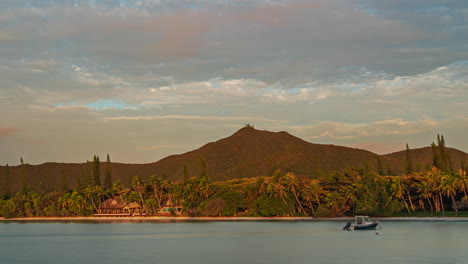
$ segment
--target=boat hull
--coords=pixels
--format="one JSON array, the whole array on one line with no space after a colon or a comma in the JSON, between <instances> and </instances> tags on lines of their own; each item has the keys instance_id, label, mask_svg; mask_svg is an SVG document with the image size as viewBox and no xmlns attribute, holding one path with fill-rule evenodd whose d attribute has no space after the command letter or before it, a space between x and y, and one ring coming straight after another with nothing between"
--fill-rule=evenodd
<instances>
[{"instance_id":1,"label":"boat hull","mask_svg":"<svg viewBox=\"0 0 468 264\"><path fill-rule=\"evenodd\" d=\"M356 225L354 225L353 229L356 230L375 230L377 227L378 223L374 223L370 224Z\"/></svg>"}]
</instances>

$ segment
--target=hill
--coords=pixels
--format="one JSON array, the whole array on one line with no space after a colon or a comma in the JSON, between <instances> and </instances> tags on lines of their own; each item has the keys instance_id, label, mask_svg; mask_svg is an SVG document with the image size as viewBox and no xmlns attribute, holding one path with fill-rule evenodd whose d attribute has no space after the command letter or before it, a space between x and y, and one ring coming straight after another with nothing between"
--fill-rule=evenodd
<instances>
[{"instance_id":1,"label":"hill","mask_svg":"<svg viewBox=\"0 0 468 264\"><path fill-rule=\"evenodd\" d=\"M363 168L367 165L371 171L375 171L378 155L365 150L333 145L315 144L308 142L284 132L273 132L256 130L252 127L244 127L230 136L205 145L198 149L182 154L169 156L153 163L137 164L112 163L113 179L118 179L127 186L132 176L139 176L146 180L152 175L163 176L172 181L181 181L184 177L184 167L187 167L188 177L198 177L203 173L213 180L222 180L246 177L269 176L277 169L311 177L352 168ZM30 187L36 190L43 188L48 190L65 185L74 188L77 184L77 179L82 177L86 170L86 163L49 163L37 165L24 165L24 170ZM384 164L390 167L394 173L403 173L405 164L405 150L380 156ZM432 153L430 147L411 150L415 167L419 164L423 168L432 163ZM459 169L462 160L468 161L468 154L455 149L448 149L455 169ZM13 192L19 188L20 171L19 166L11 167L12 177L12 186ZM5 180L5 166L0 168L0 186ZM101 175L104 174L105 163L101 161Z\"/></svg>"},{"instance_id":2,"label":"hill","mask_svg":"<svg viewBox=\"0 0 468 264\"><path fill-rule=\"evenodd\" d=\"M433 163L433 156L431 147L423 147L425 148L411 149L410 151L413 162L413 167L416 172L418 168L425 169L429 165ZM380 156L385 160L390 163L395 172L400 173L404 173L405 167L406 151L404 150ZM457 149L451 148L447 148L447 152L451 159L452 165L455 170L458 170L461 166L462 161L468 161L468 154Z\"/></svg>"}]
</instances>

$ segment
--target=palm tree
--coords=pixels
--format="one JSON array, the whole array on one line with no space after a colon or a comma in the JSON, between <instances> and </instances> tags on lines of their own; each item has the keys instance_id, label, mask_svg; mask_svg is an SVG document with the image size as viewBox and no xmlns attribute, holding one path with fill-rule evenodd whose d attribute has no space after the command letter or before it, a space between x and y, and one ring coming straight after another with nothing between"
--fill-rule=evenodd
<instances>
[{"instance_id":1,"label":"palm tree","mask_svg":"<svg viewBox=\"0 0 468 264\"><path fill-rule=\"evenodd\" d=\"M84 189L84 193L85 195L91 202L96 212L98 212L98 207L97 207L93 197L95 192L95 190L94 186L88 186Z\"/></svg>"},{"instance_id":2,"label":"palm tree","mask_svg":"<svg viewBox=\"0 0 468 264\"><path fill-rule=\"evenodd\" d=\"M450 174L452 173L449 173L442 176L441 187L442 193L446 195L447 196L451 197L452 201L452 206L455 211L455 215L457 215L458 209L456 205L455 196L457 192L457 186L455 180L455 178Z\"/></svg>"},{"instance_id":3,"label":"palm tree","mask_svg":"<svg viewBox=\"0 0 468 264\"><path fill-rule=\"evenodd\" d=\"M391 186L392 194L395 197L399 199L402 199L409 214L411 214L410 210L406 201L404 197L405 189L405 187L403 183L402 182L400 177L396 177L394 178L393 178Z\"/></svg>"},{"instance_id":4,"label":"palm tree","mask_svg":"<svg viewBox=\"0 0 468 264\"><path fill-rule=\"evenodd\" d=\"M291 192L295 198L302 212L306 215L308 215L307 214L300 201L299 200L297 190L300 190L300 182L296 176L292 173L288 173L284 176L284 180L287 187Z\"/></svg>"},{"instance_id":5,"label":"palm tree","mask_svg":"<svg viewBox=\"0 0 468 264\"><path fill-rule=\"evenodd\" d=\"M150 178L150 182L152 183L154 195L157 201L158 209L162 207L162 201L163 183L162 185L163 180L155 175L152 175Z\"/></svg>"},{"instance_id":6,"label":"palm tree","mask_svg":"<svg viewBox=\"0 0 468 264\"><path fill-rule=\"evenodd\" d=\"M457 184L459 189L463 191L465 197L467 197L468 179L467 175L465 170L461 169L457 172L459 172L458 177Z\"/></svg>"},{"instance_id":7,"label":"palm tree","mask_svg":"<svg viewBox=\"0 0 468 264\"><path fill-rule=\"evenodd\" d=\"M206 177L203 177L199 182L197 188L202 196L205 198L205 202L211 196L212 192L212 188Z\"/></svg>"},{"instance_id":8,"label":"palm tree","mask_svg":"<svg viewBox=\"0 0 468 264\"><path fill-rule=\"evenodd\" d=\"M354 202L357 198L357 194L359 190L360 190L365 186L362 186L362 184L353 183L351 184L346 186L344 190L344 196L345 200L350 202L351 203L351 207L353 211L353 215L354 213L355 207Z\"/></svg>"},{"instance_id":9,"label":"palm tree","mask_svg":"<svg viewBox=\"0 0 468 264\"><path fill-rule=\"evenodd\" d=\"M281 198L286 206L287 204L287 203L285 199L286 198L288 197L287 189L286 188L281 182L276 182L278 183L271 182L268 186L268 193L274 197L277 198Z\"/></svg>"},{"instance_id":10,"label":"palm tree","mask_svg":"<svg viewBox=\"0 0 468 264\"><path fill-rule=\"evenodd\" d=\"M255 184L258 191L258 195L260 195L268 192L267 191L268 186L265 181L264 177L260 177L258 178L257 179L256 184Z\"/></svg>"},{"instance_id":11,"label":"palm tree","mask_svg":"<svg viewBox=\"0 0 468 264\"><path fill-rule=\"evenodd\" d=\"M136 189L139 195L142 207L145 212L149 212L148 208L147 208L145 203L143 197L141 190L143 188L144 184L143 180L138 176L135 176L132 180L132 185L134 189Z\"/></svg>"},{"instance_id":12,"label":"palm tree","mask_svg":"<svg viewBox=\"0 0 468 264\"><path fill-rule=\"evenodd\" d=\"M429 184L431 185L432 189L436 194L437 195L433 196L434 203L436 206L436 211L439 212L442 210L443 215L445 216L445 212L444 208L442 195L441 188L441 179L440 170L436 167L432 167L432 169L429 175Z\"/></svg>"},{"instance_id":13,"label":"palm tree","mask_svg":"<svg viewBox=\"0 0 468 264\"><path fill-rule=\"evenodd\" d=\"M422 180L417 186L418 191L421 197L427 200L430 206L431 210L431 217L433 214L433 206L430 199L433 195L432 188L428 181L426 180Z\"/></svg>"}]
</instances>

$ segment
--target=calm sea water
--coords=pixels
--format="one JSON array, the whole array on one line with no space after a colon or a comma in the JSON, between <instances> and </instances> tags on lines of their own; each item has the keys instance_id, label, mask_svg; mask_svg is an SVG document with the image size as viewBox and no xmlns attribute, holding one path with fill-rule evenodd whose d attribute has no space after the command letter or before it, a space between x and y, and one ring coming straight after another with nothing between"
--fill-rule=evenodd
<instances>
[{"instance_id":1,"label":"calm sea water","mask_svg":"<svg viewBox=\"0 0 468 264\"><path fill-rule=\"evenodd\" d=\"M162 263L166 264L187 263L219 264L242 263L289 264L312 263L373 263L468 263L468 222L382 222L382 228L377 236L375 231L341 231L344 222L305 222L183 222L161 223L0 223L0 263L41 263L54 264L83 263Z\"/></svg>"}]
</instances>

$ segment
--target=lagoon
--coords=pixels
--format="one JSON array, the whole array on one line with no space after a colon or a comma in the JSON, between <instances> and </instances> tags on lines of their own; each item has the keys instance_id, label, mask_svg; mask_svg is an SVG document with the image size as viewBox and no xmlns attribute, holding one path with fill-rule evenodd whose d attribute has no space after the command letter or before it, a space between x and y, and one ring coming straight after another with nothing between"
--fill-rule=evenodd
<instances>
[{"instance_id":1,"label":"lagoon","mask_svg":"<svg viewBox=\"0 0 468 264\"><path fill-rule=\"evenodd\" d=\"M445 222L381 221L383 230L371 231L341 231L345 221L301 221L217 222L128 222L106 223L84 222L0 222L0 263L42 263L47 264L82 263L154 263L175 264L181 263L206 264L263 263L267 264L340 263L372 264L381 263L467 263L468 257L466 246L468 242L468 222Z\"/></svg>"}]
</instances>

